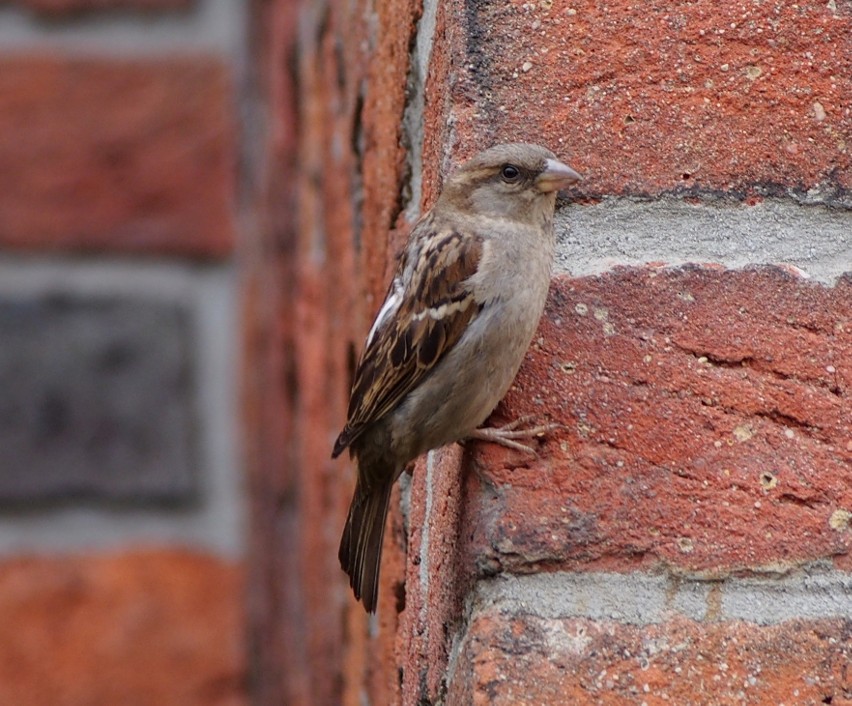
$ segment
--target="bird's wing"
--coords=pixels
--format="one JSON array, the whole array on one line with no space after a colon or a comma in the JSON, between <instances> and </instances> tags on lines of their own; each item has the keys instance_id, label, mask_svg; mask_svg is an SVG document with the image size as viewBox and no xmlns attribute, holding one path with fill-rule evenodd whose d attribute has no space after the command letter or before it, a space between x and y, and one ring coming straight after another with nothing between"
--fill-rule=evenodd
<instances>
[{"instance_id":1,"label":"bird's wing","mask_svg":"<svg viewBox=\"0 0 852 706\"><path fill-rule=\"evenodd\" d=\"M434 232L429 220L424 220L415 228L410 245L401 260L384 304L369 335L355 374L350 400L347 423L336 442L333 455L337 456L358 437L368 426L393 410L406 395L419 384L460 339L480 309L471 290L469 278L477 272L485 244L481 237L450 230Z\"/></svg>"}]
</instances>

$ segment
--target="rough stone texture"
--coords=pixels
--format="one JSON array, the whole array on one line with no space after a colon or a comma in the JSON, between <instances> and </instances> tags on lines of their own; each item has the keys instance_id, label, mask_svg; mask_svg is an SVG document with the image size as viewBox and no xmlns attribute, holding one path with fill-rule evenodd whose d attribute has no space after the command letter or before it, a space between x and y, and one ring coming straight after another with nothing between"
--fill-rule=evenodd
<instances>
[{"instance_id":1,"label":"rough stone texture","mask_svg":"<svg viewBox=\"0 0 852 706\"><path fill-rule=\"evenodd\" d=\"M411 501L408 519L409 532L407 538L408 568L404 587L405 609L400 616L401 649L398 657L402 667L402 703L409 704L425 699L435 699L442 691L452 640L462 626L461 619L464 597L471 587L471 571L464 563L468 558L460 548L459 538L465 536L470 518L467 512L468 490L461 482L463 474L459 471L463 456L461 446L452 445L431 453L416 465L411 483Z\"/></svg>"},{"instance_id":2,"label":"rough stone texture","mask_svg":"<svg viewBox=\"0 0 852 706\"><path fill-rule=\"evenodd\" d=\"M830 289L774 267L736 272L711 267L621 269L598 277L556 279L537 338L512 390L492 421L496 423L529 414L565 425L542 442L537 460L495 446L479 445L470 457L445 449L417 466L412 484L405 611L400 618L406 646L403 679L403 703L440 697L454 639L466 634L463 599L475 579L501 572L666 570L672 575L714 581L743 572L775 577L816 560L836 561L838 568L848 568L852 539L846 519L852 493L848 478L852 449L845 403L852 380L849 276ZM762 595L760 586L749 585L737 599L746 594ZM539 604L531 594L529 611Z\"/></svg>"},{"instance_id":3,"label":"rough stone texture","mask_svg":"<svg viewBox=\"0 0 852 706\"><path fill-rule=\"evenodd\" d=\"M503 574L477 582L471 598L474 603L505 614L530 614L545 618L580 617L639 625L662 623L677 615L695 621L744 621L758 625L775 625L800 619L812 620L852 617L852 573L833 569L823 560L789 572L784 575L768 574L712 580L670 572L645 573L585 572L554 571L530 574Z\"/></svg>"},{"instance_id":4,"label":"rough stone texture","mask_svg":"<svg viewBox=\"0 0 852 706\"><path fill-rule=\"evenodd\" d=\"M542 414L565 427L550 437L537 461L494 447L482 447L476 466L484 482L472 498L476 508L467 529L479 571L533 571L542 566L613 568L620 571L662 566L714 576L747 568L779 570L812 560L847 555L852 547L852 533L832 526L834 513L852 508L848 398L852 380L852 278L846 276L830 289L773 267L737 272L689 266L681 269L622 269L596 278L556 279L538 337L499 417Z\"/></svg>"},{"instance_id":5,"label":"rough stone texture","mask_svg":"<svg viewBox=\"0 0 852 706\"><path fill-rule=\"evenodd\" d=\"M367 297L364 324L368 330L373 315L381 304L397 252L404 244L410 224L406 222L403 212L412 196L409 185L412 178L410 158L416 136L403 131L400 117L404 115L409 97L410 51L415 40L415 29L421 13L421 0L384 0L374 5L371 53L363 88L359 87L357 101L363 101L359 124L354 127L352 137L356 147L358 173L363 182L354 184L356 199L363 199L363 209L357 210L355 236L361 248L357 265L363 270ZM361 338L363 331L358 331L357 338Z\"/></svg>"},{"instance_id":6,"label":"rough stone texture","mask_svg":"<svg viewBox=\"0 0 852 706\"><path fill-rule=\"evenodd\" d=\"M222 257L231 251L234 237L235 213L232 96L228 69L216 59L172 57L166 60L137 60L58 58L38 54L0 58L0 246L11 248L163 254L199 257Z\"/></svg>"},{"instance_id":7,"label":"rough stone texture","mask_svg":"<svg viewBox=\"0 0 852 706\"><path fill-rule=\"evenodd\" d=\"M798 706L802 704L847 704L852 702L852 674L848 668L852 657L852 620L795 621L764 628L748 623L699 623L677 618L662 624L640 627L604 620L539 618L531 615L509 616L485 610L473 616L445 700L452 705L481 704L514 706L577 703L650 705L671 704L774 704L778 706Z\"/></svg>"},{"instance_id":8,"label":"rough stone texture","mask_svg":"<svg viewBox=\"0 0 852 706\"><path fill-rule=\"evenodd\" d=\"M140 300L58 294L20 298L0 297L0 390L0 446L4 460L0 467L0 501L37 502L84 497L138 502L154 500L189 500L195 488L193 361L191 345L193 331L186 311L177 305Z\"/></svg>"},{"instance_id":9,"label":"rough stone texture","mask_svg":"<svg viewBox=\"0 0 852 706\"><path fill-rule=\"evenodd\" d=\"M545 142L587 177L580 190L587 198L610 194L696 194L719 191L753 200L765 195L794 193L799 199L849 202L852 178L852 108L845 97L852 93L852 10L847 2L756 3L700 1L674 7L669 2L617 2L465 3L459 0L447 11L453 26L450 36L449 92L445 75L436 74L433 91L452 95L436 99L450 129L444 146L467 155L484 145L513 138Z\"/></svg>"},{"instance_id":10,"label":"rough stone texture","mask_svg":"<svg viewBox=\"0 0 852 706\"><path fill-rule=\"evenodd\" d=\"M832 284L852 267L852 211L824 206L802 206L789 199L767 199L760 204L748 205L727 200L692 203L676 198L642 199L609 197L594 205L564 208L557 217L557 273L577 276L601 273L626 262L679 264L700 262L721 264L731 268L741 268L758 263L786 263L821 283Z\"/></svg>"},{"instance_id":11,"label":"rough stone texture","mask_svg":"<svg viewBox=\"0 0 852 706\"><path fill-rule=\"evenodd\" d=\"M86 11L95 11L127 9L131 10L154 11L186 9L199 0L3 0L8 4L18 5L24 8L48 15L66 15Z\"/></svg>"},{"instance_id":12,"label":"rough stone texture","mask_svg":"<svg viewBox=\"0 0 852 706\"><path fill-rule=\"evenodd\" d=\"M227 562L179 551L128 552L114 555L8 559L0 563L0 703L21 706L70 706L157 705L239 706L247 703L245 652L243 641L242 572Z\"/></svg>"}]
</instances>

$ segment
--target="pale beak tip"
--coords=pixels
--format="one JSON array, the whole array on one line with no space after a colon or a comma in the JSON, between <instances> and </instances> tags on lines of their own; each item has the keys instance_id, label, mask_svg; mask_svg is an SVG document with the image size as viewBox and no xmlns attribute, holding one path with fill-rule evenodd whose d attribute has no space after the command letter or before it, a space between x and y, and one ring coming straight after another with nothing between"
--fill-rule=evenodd
<instances>
[{"instance_id":1,"label":"pale beak tip","mask_svg":"<svg viewBox=\"0 0 852 706\"><path fill-rule=\"evenodd\" d=\"M542 172L537 181L540 187L544 191L555 191L564 189L577 182L582 181L582 176L569 166L557 160L551 159L547 159L546 169Z\"/></svg>"}]
</instances>

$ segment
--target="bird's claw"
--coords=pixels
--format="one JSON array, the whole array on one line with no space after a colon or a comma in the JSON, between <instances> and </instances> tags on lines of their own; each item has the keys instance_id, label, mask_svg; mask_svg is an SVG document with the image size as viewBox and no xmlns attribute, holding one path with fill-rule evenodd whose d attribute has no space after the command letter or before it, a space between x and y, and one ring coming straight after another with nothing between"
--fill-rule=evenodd
<instances>
[{"instance_id":1,"label":"bird's claw","mask_svg":"<svg viewBox=\"0 0 852 706\"><path fill-rule=\"evenodd\" d=\"M550 423L524 428L519 428L533 420L533 415L526 415L500 427L487 427L476 429L466 439L471 439L496 443L505 447L536 457L538 454L532 446L520 443L516 440L537 438L563 427L559 424Z\"/></svg>"}]
</instances>

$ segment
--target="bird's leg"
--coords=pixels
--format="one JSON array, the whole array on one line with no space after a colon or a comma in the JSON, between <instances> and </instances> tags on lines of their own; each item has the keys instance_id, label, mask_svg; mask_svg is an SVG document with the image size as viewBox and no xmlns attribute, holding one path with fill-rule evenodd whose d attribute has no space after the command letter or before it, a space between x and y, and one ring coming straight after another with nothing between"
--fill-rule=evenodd
<instances>
[{"instance_id":1,"label":"bird's leg","mask_svg":"<svg viewBox=\"0 0 852 706\"><path fill-rule=\"evenodd\" d=\"M475 430L466 438L495 443L532 456L537 456L537 452L529 445L519 443L517 439L529 439L539 437L549 432L559 429L562 425L551 423L524 428L519 428L533 420L534 415L527 415L500 427L484 427Z\"/></svg>"}]
</instances>

